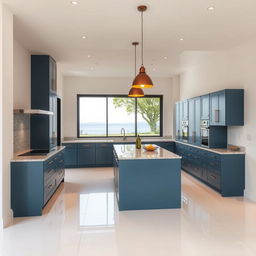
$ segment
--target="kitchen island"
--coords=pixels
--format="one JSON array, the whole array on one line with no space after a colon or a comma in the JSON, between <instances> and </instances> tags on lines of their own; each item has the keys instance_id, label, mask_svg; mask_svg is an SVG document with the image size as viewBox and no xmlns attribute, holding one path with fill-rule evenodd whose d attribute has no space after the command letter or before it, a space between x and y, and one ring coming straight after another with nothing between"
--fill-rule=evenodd
<instances>
[{"instance_id":1,"label":"kitchen island","mask_svg":"<svg viewBox=\"0 0 256 256\"><path fill-rule=\"evenodd\" d=\"M147 151L143 149L136 149L135 144L114 144L114 170L115 190L120 211L125 210L165 209L177 208L181 208L181 157L171 152L160 147L154 151Z\"/></svg>"}]
</instances>

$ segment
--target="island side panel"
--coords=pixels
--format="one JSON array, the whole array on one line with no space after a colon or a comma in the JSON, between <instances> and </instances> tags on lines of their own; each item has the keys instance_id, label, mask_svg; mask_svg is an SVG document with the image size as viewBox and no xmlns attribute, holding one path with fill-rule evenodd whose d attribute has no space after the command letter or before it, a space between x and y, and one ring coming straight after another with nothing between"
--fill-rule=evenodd
<instances>
[{"instance_id":1,"label":"island side panel","mask_svg":"<svg viewBox=\"0 0 256 256\"><path fill-rule=\"evenodd\" d=\"M119 160L119 210L133 210L156 209L162 209L181 208L181 159L147 159L145 160Z\"/></svg>"}]
</instances>

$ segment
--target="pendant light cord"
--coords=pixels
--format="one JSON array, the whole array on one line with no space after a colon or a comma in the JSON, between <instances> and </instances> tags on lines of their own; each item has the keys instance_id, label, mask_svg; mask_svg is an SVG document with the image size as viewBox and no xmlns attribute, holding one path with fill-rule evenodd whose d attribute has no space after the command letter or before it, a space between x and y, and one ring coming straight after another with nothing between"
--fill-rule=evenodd
<instances>
[{"instance_id":1,"label":"pendant light cord","mask_svg":"<svg viewBox=\"0 0 256 256\"><path fill-rule=\"evenodd\" d=\"M136 59L137 54L136 51L136 47L137 45L135 43L135 75L136 77L136 73L137 69L136 71L137 67L137 59L136 61L137 57Z\"/></svg>"},{"instance_id":2,"label":"pendant light cord","mask_svg":"<svg viewBox=\"0 0 256 256\"><path fill-rule=\"evenodd\" d=\"M144 59L143 52L144 39L143 30L143 10L141 13L141 51L142 65L142 67L144 63L143 62L143 57Z\"/></svg>"}]
</instances>

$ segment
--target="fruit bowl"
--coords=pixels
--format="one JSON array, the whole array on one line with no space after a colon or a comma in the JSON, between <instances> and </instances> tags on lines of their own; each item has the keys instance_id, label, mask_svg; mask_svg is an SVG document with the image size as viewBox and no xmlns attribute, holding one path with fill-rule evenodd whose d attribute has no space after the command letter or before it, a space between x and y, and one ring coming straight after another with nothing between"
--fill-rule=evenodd
<instances>
[{"instance_id":1,"label":"fruit bowl","mask_svg":"<svg viewBox=\"0 0 256 256\"><path fill-rule=\"evenodd\" d=\"M150 144L149 145L145 145L143 148L148 151L153 151L157 149L158 147L158 146Z\"/></svg>"}]
</instances>

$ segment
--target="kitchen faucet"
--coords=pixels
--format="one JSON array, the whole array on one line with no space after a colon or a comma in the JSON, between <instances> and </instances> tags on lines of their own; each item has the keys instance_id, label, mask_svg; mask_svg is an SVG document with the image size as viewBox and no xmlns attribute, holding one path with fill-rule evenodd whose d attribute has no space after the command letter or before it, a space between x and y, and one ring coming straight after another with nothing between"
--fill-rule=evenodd
<instances>
[{"instance_id":1,"label":"kitchen faucet","mask_svg":"<svg viewBox=\"0 0 256 256\"><path fill-rule=\"evenodd\" d=\"M126 133L124 128L121 128L121 137L123 133L123 141L127 140L126 139Z\"/></svg>"}]
</instances>

